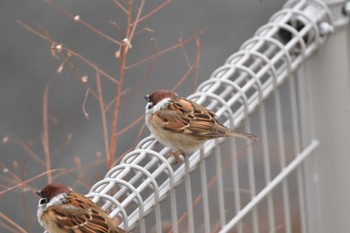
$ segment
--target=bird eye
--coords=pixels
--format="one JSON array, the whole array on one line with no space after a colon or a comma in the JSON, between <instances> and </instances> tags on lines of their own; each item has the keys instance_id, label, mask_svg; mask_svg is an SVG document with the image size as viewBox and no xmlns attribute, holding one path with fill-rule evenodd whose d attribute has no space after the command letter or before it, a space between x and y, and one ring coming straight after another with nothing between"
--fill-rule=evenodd
<instances>
[{"instance_id":1,"label":"bird eye","mask_svg":"<svg viewBox=\"0 0 350 233\"><path fill-rule=\"evenodd\" d=\"M47 198L42 198L39 200L39 204L42 205L46 204L48 202Z\"/></svg>"}]
</instances>

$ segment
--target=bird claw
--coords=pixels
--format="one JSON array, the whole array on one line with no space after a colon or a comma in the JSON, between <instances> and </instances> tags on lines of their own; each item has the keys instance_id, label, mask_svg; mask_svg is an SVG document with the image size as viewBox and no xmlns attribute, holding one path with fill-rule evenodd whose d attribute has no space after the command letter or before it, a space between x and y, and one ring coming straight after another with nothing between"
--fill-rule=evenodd
<instances>
[{"instance_id":1,"label":"bird claw","mask_svg":"<svg viewBox=\"0 0 350 233\"><path fill-rule=\"evenodd\" d=\"M169 152L166 156L167 159L171 157L175 157L175 159L173 163L174 165L178 164L180 160L180 156L183 154L179 152Z\"/></svg>"}]
</instances>

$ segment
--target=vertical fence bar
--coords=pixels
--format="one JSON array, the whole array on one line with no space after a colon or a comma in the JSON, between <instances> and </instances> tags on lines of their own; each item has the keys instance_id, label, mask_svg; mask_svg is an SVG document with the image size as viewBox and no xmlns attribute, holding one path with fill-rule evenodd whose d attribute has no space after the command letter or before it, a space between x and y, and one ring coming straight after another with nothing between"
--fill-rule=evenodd
<instances>
[{"instance_id":1,"label":"vertical fence bar","mask_svg":"<svg viewBox=\"0 0 350 233\"><path fill-rule=\"evenodd\" d=\"M204 153L203 149L200 149L200 153L201 159L200 166L201 184L203 197L202 198L203 207L204 221L204 227L205 233L210 233L210 213L208 195L208 184L207 180L206 163L204 159Z\"/></svg>"},{"instance_id":2,"label":"vertical fence bar","mask_svg":"<svg viewBox=\"0 0 350 233\"><path fill-rule=\"evenodd\" d=\"M254 165L253 154L251 146L247 148L247 154L248 166L249 182L249 186L251 199L253 199L255 197L256 193L256 183L255 178ZM256 233L260 232L259 231L259 226L258 217L257 208L254 208L252 211L253 232ZM245 128L249 133L250 131L250 124L248 120L245 123Z\"/></svg>"},{"instance_id":3,"label":"vertical fence bar","mask_svg":"<svg viewBox=\"0 0 350 233\"><path fill-rule=\"evenodd\" d=\"M185 171L186 175L185 178L186 196L187 207L188 231L191 232L195 232L194 229L194 223L193 206L192 189L190 171L190 163L189 156L187 155L183 157L185 157Z\"/></svg>"},{"instance_id":4,"label":"vertical fence bar","mask_svg":"<svg viewBox=\"0 0 350 233\"><path fill-rule=\"evenodd\" d=\"M292 115L293 133L294 149L296 153L300 152L301 148L300 141L301 143L300 132L299 128L300 126L299 117L297 103L297 94L296 90L295 77L292 77L289 81L290 102ZM302 180L303 175L301 167L298 167L296 171L297 179L298 198L301 227L301 231L302 233L306 233L306 214L304 192L305 194L303 179Z\"/></svg>"},{"instance_id":5,"label":"vertical fence bar","mask_svg":"<svg viewBox=\"0 0 350 233\"><path fill-rule=\"evenodd\" d=\"M236 215L241 209L241 204L240 189L239 176L239 172L237 163L238 161L236 141L235 139L230 139L230 145L232 153L232 159L233 163L232 170L232 174L234 201L235 211ZM237 228L238 233L243 233L243 227L241 222L239 222Z\"/></svg>"},{"instance_id":6,"label":"vertical fence bar","mask_svg":"<svg viewBox=\"0 0 350 233\"><path fill-rule=\"evenodd\" d=\"M268 139L266 115L265 106L263 102L259 107L260 124L261 130L261 136L262 150L264 163L265 185L267 185L271 180L271 175L270 160L269 156ZM273 198L273 193L271 192L267 197L267 209L269 224L269 232L271 233L275 233L275 219L274 215Z\"/></svg>"},{"instance_id":7,"label":"vertical fence bar","mask_svg":"<svg viewBox=\"0 0 350 233\"><path fill-rule=\"evenodd\" d=\"M223 177L222 179L223 174L221 158L221 153L220 148L217 143L217 140L215 140L216 147L215 148L215 156L217 175L217 184L218 190L217 188L218 198L219 210L220 226L224 226L226 223L226 211L224 199L224 194L223 181Z\"/></svg>"},{"instance_id":8,"label":"vertical fence bar","mask_svg":"<svg viewBox=\"0 0 350 233\"><path fill-rule=\"evenodd\" d=\"M282 114L280 96L279 89L275 89L274 94L274 99L276 115L277 134L277 138L278 150L280 161L280 165L281 171L285 168L286 164L286 161L284 137L283 127ZM289 195L287 179L285 179L282 183L282 193L284 212L285 228L287 233L292 233L291 224L290 208L289 201Z\"/></svg>"},{"instance_id":9,"label":"vertical fence bar","mask_svg":"<svg viewBox=\"0 0 350 233\"><path fill-rule=\"evenodd\" d=\"M173 233L179 233L177 219L177 209L176 196L175 189L172 189L170 192L170 194L171 214L172 227Z\"/></svg>"}]
</instances>

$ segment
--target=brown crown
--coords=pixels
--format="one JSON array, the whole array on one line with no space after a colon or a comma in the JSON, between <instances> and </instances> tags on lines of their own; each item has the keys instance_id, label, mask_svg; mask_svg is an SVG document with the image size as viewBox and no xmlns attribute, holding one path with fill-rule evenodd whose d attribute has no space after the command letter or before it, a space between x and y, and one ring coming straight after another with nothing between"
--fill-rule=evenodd
<instances>
[{"instance_id":1,"label":"brown crown","mask_svg":"<svg viewBox=\"0 0 350 233\"><path fill-rule=\"evenodd\" d=\"M54 183L46 185L41 191L36 192L36 194L42 198L47 198L48 202L49 201L54 197L62 193L67 193L71 191L72 189L67 186L64 185L60 183Z\"/></svg>"},{"instance_id":2,"label":"brown crown","mask_svg":"<svg viewBox=\"0 0 350 233\"><path fill-rule=\"evenodd\" d=\"M148 99L154 104L156 104L165 98L169 98L173 99L173 98L177 97L177 94L169 90L164 89L160 89L155 91L149 95L148 94Z\"/></svg>"}]
</instances>

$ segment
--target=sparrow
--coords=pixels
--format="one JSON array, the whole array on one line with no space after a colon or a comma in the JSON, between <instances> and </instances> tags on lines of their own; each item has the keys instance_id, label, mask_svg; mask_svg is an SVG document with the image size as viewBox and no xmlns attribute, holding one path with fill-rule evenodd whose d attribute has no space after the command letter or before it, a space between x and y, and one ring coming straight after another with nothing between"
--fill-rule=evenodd
<instances>
[{"instance_id":1,"label":"sparrow","mask_svg":"<svg viewBox=\"0 0 350 233\"><path fill-rule=\"evenodd\" d=\"M38 205L37 215L39 224L43 226L48 233L127 233L122 228L117 227L113 221L105 211L85 196L72 190L71 188L60 183L47 184L42 190L35 192L40 198Z\"/></svg>"},{"instance_id":2,"label":"sparrow","mask_svg":"<svg viewBox=\"0 0 350 233\"><path fill-rule=\"evenodd\" d=\"M178 163L180 155L185 155L186 153L193 152L200 148L207 140L223 137L238 137L251 140L256 141L257 137L248 133L231 130L220 123L217 119L215 113L192 101L179 96L175 93L171 91L163 89L159 89L144 97L149 102L146 104L145 115L145 121L147 126L156 139L164 145L170 148L175 152L171 154L176 159L175 163Z\"/></svg>"}]
</instances>

